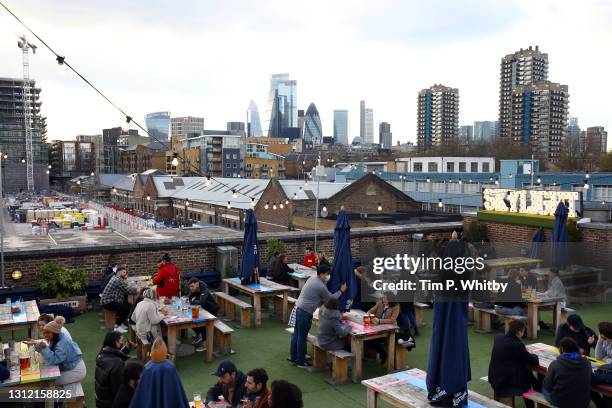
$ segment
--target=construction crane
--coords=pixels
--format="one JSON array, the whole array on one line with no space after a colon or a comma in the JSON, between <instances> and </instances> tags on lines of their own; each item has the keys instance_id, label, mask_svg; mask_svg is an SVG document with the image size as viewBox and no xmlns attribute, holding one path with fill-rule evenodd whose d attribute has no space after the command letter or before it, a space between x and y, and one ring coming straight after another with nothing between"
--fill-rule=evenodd
<instances>
[{"instance_id":1,"label":"construction crane","mask_svg":"<svg viewBox=\"0 0 612 408\"><path fill-rule=\"evenodd\" d=\"M29 75L29 51L32 50L32 53L35 54L37 46L27 41L25 35L19 37L18 46L22 51L23 61L23 103L24 115L26 162L26 166L27 188L28 192L34 192L33 150L32 143L32 117L30 96L32 93Z\"/></svg>"}]
</instances>

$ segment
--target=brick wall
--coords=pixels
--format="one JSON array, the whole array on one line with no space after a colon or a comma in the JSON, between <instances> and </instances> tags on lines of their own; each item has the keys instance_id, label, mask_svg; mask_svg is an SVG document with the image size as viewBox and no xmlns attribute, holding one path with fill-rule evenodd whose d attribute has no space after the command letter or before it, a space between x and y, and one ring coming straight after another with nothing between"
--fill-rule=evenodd
<instances>
[{"instance_id":1,"label":"brick wall","mask_svg":"<svg viewBox=\"0 0 612 408\"><path fill-rule=\"evenodd\" d=\"M100 279L105 268L110 262L126 263L130 274L134 275L151 274L156 270L158 259L167 252L183 272L213 271L216 263L216 247L220 245L232 245L240 250L242 239L224 238L198 241L153 243L131 243L95 247L89 246L35 250L6 251L5 256L5 270L9 276L11 271L18 269L22 271L24 277L18 282L13 282L10 278L8 283L23 287L36 287L36 277L41 266L46 262L53 261L68 267L82 267L86 269L90 281L95 281ZM386 248L401 253L408 251L412 233L424 233L424 239L433 239L450 236L450 232L461 228L461 223L457 222L446 223L418 224L373 228L357 228L351 231L351 246L354 259L360 259L361 255L367 256L372 248ZM283 240L288 246L288 261L301 263L306 247L314 245L314 232L262 233L258 235L262 266L265 266L266 240L273 237ZM333 231L327 230L318 232L318 250L329 257L333 257Z\"/></svg>"}]
</instances>

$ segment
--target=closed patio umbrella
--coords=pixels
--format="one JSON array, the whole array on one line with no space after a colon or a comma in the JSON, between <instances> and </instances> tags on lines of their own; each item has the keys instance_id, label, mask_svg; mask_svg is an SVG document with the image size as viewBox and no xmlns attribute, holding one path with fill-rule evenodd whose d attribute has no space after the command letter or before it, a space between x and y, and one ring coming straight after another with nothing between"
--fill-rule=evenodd
<instances>
[{"instance_id":1,"label":"closed patio umbrella","mask_svg":"<svg viewBox=\"0 0 612 408\"><path fill-rule=\"evenodd\" d=\"M259 254L257 243L257 223L253 209L248 209L246 214L245 227L242 247L241 256L240 272L241 284L248 284L258 281L259 275L259 269L260 265Z\"/></svg>"}]
</instances>

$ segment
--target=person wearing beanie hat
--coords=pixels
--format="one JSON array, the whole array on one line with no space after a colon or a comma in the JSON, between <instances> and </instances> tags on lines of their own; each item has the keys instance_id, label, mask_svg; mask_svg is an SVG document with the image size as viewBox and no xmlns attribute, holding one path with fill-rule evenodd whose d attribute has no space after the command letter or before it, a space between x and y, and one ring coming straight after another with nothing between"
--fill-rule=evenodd
<instances>
[{"instance_id":1,"label":"person wearing beanie hat","mask_svg":"<svg viewBox=\"0 0 612 408\"><path fill-rule=\"evenodd\" d=\"M145 347L145 357L150 349L152 341L155 337L162 335L160 323L163 319L165 315L158 311L156 301L157 297L155 289L148 288L143 293L143 299L136 307L132 315L132 319L135 323L135 328L136 334L142 342Z\"/></svg>"},{"instance_id":2,"label":"person wearing beanie hat","mask_svg":"<svg viewBox=\"0 0 612 408\"><path fill-rule=\"evenodd\" d=\"M581 317L577 314L568 315L566 322L558 327L555 339L555 346L559 347L561 340L566 337L572 338L579 346L581 354L589 356L591 348L595 348L597 343L597 337L595 332L590 328L585 326Z\"/></svg>"},{"instance_id":3,"label":"person wearing beanie hat","mask_svg":"<svg viewBox=\"0 0 612 408\"><path fill-rule=\"evenodd\" d=\"M86 368L82 358L82 352L77 344L62 333L62 329L65 323L65 318L62 316L58 316L44 326L43 333L44 340L35 345L36 350L42 355L46 363L52 365L58 365L60 372L60 378L56 380L56 385L70 392L73 397L79 398L84 397L84 393L81 383L86 377Z\"/></svg>"}]
</instances>

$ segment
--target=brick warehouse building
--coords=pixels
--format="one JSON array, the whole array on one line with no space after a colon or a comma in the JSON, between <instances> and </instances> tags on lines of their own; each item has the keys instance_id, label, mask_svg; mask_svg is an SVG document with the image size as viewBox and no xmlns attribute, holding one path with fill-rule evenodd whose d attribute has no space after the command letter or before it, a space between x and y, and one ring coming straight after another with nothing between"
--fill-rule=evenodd
<instances>
[{"instance_id":1,"label":"brick warehouse building","mask_svg":"<svg viewBox=\"0 0 612 408\"><path fill-rule=\"evenodd\" d=\"M333 228L335 222L322 217L321 210L325 207L332 218L339 212L342 207L350 214L358 214L362 216L351 223L354 227L367 226L388 225L389 222L368 221L368 215L407 213L420 210L420 204L374 174L368 174L352 183L335 183L323 182L319 183L319 228ZM258 221L259 230L266 232L314 229L314 223L317 188L317 183L313 181L309 183L293 180L272 180L262 193L255 208L256 217Z\"/></svg>"}]
</instances>

